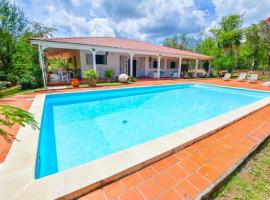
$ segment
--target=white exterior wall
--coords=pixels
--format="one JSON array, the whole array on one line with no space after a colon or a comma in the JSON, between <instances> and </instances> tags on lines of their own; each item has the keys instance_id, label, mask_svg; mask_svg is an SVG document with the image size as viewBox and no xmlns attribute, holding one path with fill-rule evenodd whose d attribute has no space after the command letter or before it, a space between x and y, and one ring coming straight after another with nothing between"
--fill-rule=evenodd
<instances>
[{"instance_id":1,"label":"white exterior wall","mask_svg":"<svg viewBox=\"0 0 270 200\"><path fill-rule=\"evenodd\" d=\"M107 68L113 69L114 73L117 75L119 75L120 71L120 55L122 54L116 53L108 53L107 58L107 64L103 65L99 64L96 65L97 69L97 71L102 79L103 75L104 70L109 69ZM87 65L86 60L86 54L91 54L92 57L92 55L90 51L82 50L80 50L80 56L81 70L82 76L84 71L90 68L92 69L93 67L93 64ZM97 55L105 55L105 52L97 52ZM91 62L89 63L92 63L92 59L91 57Z\"/></svg>"},{"instance_id":2,"label":"white exterior wall","mask_svg":"<svg viewBox=\"0 0 270 200\"><path fill-rule=\"evenodd\" d=\"M175 72L179 71L178 70L179 60L176 58L167 58L167 62L166 71ZM175 63L175 68L169 68L170 66L169 67L170 63L171 62L175 62L176 64Z\"/></svg>"},{"instance_id":3,"label":"white exterior wall","mask_svg":"<svg viewBox=\"0 0 270 200\"><path fill-rule=\"evenodd\" d=\"M145 56L145 60L146 58L145 63L145 70L146 76L149 76L150 73L154 71L157 71L157 68L153 68L152 65L153 67L153 63L149 61L149 58L152 57L152 62L154 58L155 58L157 57L149 56Z\"/></svg>"},{"instance_id":4,"label":"white exterior wall","mask_svg":"<svg viewBox=\"0 0 270 200\"><path fill-rule=\"evenodd\" d=\"M97 64L97 71L102 79L104 70L108 69L109 68L113 69L115 75L119 75L120 73L120 56L122 56L122 61L121 65L123 65L122 68L122 72L127 73L127 64L128 64L127 60L128 60L130 56L126 54L116 53L111 53L109 52L107 56L107 63L108 64L104 65ZM151 72L157 71L157 68L152 68L154 59L158 58L154 56L144 55L134 55L134 58L137 62L137 69L136 71L137 77L150 76ZM161 71L164 71L177 72L178 68L178 59L176 58L162 57L161 62ZM82 50L80 50L80 59L82 76L84 70L94 67L91 65L87 65L86 62L86 54L90 54L92 55L90 51ZM175 61L176 63L176 68L172 69L168 67L170 61ZM97 55L103 55L106 53L104 52L97 52ZM150 57L152 57L152 62L148 62ZM145 70L142 69L145 68Z\"/></svg>"}]
</instances>

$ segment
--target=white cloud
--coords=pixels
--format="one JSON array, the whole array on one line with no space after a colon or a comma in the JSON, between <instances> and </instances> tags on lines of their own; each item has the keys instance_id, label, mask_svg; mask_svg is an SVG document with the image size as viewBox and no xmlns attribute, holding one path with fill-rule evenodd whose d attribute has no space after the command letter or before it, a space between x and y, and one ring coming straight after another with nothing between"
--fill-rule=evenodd
<instances>
[{"instance_id":1,"label":"white cloud","mask_svg":"<svg viewBox=\"0 0 270 200\"><path fill-rule=\"evenodd\" d=\"M115 34L112 27L107 18L96 18L88 20L85 18L77 16L64 10L62 10L52 5L49 6L47 6L48 17L44 22L47 26L58 28L60 32L62 32L63 33L66 29L73 36L115 36Z\"/></svg>"},{"instance_id":2,"label":"white cloud","mask_svg":"<svg viewBox=\"0 0 270 200\"><path fill-rule=\"evenodd\" d=\"M71 0L72 4L77 7L78 6L81 4L81 0Z\"/></svg>"},{"instance_id":3,"label":"white cloud","mask_svg":"<svg viewBox=\"0 0 270 200\"><path fill-rule=\"evenodd\" d=\"M217 16L217 20L220 20L222 16L233 14L244 14L243 18L244 22L244 25L248 25L252 23L255 23L261 20L263 20L270 16L270 1L268 0L263 0L259 1L253 0L213 0L213 4L215 5L215 12Z\"/></svg>"},{"instance_id":4,"label":"white cloud","mask_svg":"<svg viewBox=\"0 0 270 200\"><path fill-rule=\"evenodd\" d=\"M119 16L110 15L110 16L114 22L114 28L120 33L127 36L127 37L154 41L161 40L166 36L174 35L175 34L179 34L182 32L189 33L193 33L204 30L206 24L205 17L205 13L197 8L193 0L167 0L165 4L163 0L158 0L154 1L150 0L145 0L137 4L137 9L139 13L137 18L123 18L122 14L120 9L118 15L122 16L122 20L118 20ZM122 4L121 9L125 9ZM127 6L128 9L130 6Z\"/></svg>"},{"instance_id":5,"label":"white cloud","mask_svg":"<svg viewBox=\"0 0 270 200\"><path fill-rule=\"evenodd\" d=\"M177 34L186 33L198 37L204 33L210 28L217 25L222 16L232 14L241 14L245 13L244 18L245 25L264 19L270 15L270 0L262 0L258 1L246 0L209 0L202 3L201 0L106 0L49 0L45 1L39 0L9 0L15 2L23 8L28 18L42 23L47 26L55 28L58 30L55 36L114 36L131 38L156 42L160 42L166 37Z\"/></svg>"}]
</instances>

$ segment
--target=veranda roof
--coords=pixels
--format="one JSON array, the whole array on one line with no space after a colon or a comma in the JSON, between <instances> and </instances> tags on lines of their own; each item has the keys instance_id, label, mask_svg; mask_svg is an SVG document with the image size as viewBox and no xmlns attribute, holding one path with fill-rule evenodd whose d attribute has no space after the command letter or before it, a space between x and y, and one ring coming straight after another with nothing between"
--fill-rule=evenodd
<instances>
[{"instance_id":1,"label":"veranda roof","mask_svg":"<svg viewBox=\"0 0 270 200\"><path fill-rule=\"evenodd\" d=\"M99 47L110 47L114 48L140 51L153 52L160 54L170 54L181 57L186 58L191 58L205 60L211 60L215 59L213 57L197 53L191 51L176 49L168 47L158 45L147 42L135 40L117 38L113 37L63 37L59 38L35 38L31 39L32 43L34 42L32 41L40 41L58 43L65 43L72 44L89 45Z\"/></svg>"}]
</instances>

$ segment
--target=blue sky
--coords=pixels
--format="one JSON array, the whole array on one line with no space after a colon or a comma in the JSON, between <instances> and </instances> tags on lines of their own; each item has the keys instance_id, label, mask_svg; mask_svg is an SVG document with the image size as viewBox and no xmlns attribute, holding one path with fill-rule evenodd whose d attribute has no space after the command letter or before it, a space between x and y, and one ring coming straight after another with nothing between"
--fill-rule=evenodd
<instances>
[{"instance_id":1,"label":"blue sky","mask_svg":"<svg viewBox=\"0 0 270 200\"><path fill-rule=\"evenodd\" d=\"M222 16L232 14L244 14L244 25L255 23L270 16L270 0L45 0L9 0L22 8L25 12L27 17L31 20L39 22L46 26L58 29L53 36L113 36L143 40L159 43L166 37L181 33L185 33L198 38L205 34L208 29L216 25Z\"/></svg>"}]
</instances>

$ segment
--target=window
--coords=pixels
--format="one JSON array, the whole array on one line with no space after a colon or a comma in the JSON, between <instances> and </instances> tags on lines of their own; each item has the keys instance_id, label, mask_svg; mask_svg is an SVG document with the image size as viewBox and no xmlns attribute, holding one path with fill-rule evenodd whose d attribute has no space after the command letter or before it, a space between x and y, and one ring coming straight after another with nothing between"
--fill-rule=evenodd
<instances>
[{"instance_id":1,"label":"window","mask_svg":"<svg viewBox=\"0 0 270 200\"><path fill-rule=\"evenodd\" d=\"M105 55L96 55L96 64L107 64L107 56Z\"/></svg>"},{"instance_id":2,"label":"window","mask_svg":"<svg viewBox=\"0 0 270 200\"><path fill-rule=\"evenodd\" d=\"M176 63L177 62L173 61L171 62L170 63L170 68L175 69L176 67Z\"/></svg>"},{"instance_id":3,"label":"window","mask_svg":"<svg viewBox=\"0 0 270 200\"><path fill-rule=\"evenodd\" d=\"M167 68L170 69L174 69L178 66L176 66L176 61L172 60L168 60L167 63Z\"/></svg>"},{"instance_id":4,"label":"window","mask_svg":"<svg viewBox=\"0 0 270 200\"><path fill-rule=\"evenodd\" d=\"M153 68L158 68L158 62L159 61L155 60L153 62Z\"/></svg>"},{"instance_id":5,"label":"window","mask_svg":"<svg viewBox=\"0 0 270 200\"><path fill-rule=\"evenodd\" d=\"M96 55L96 64L107 64L107 56L105 55ZM92 65L93 61L92 63L93 58L92 60L92 54L86 54L86 64L88 65Z\"/></svg>"}]
</instances>

